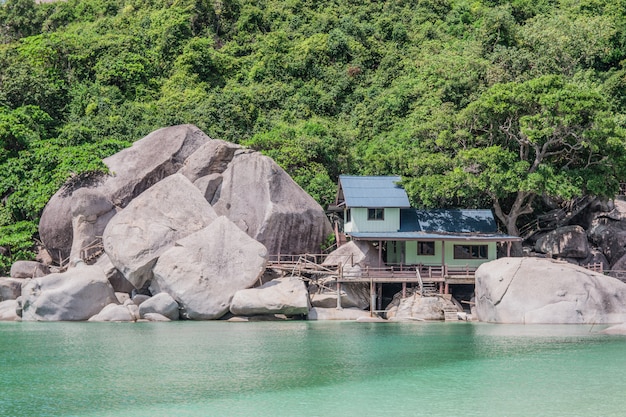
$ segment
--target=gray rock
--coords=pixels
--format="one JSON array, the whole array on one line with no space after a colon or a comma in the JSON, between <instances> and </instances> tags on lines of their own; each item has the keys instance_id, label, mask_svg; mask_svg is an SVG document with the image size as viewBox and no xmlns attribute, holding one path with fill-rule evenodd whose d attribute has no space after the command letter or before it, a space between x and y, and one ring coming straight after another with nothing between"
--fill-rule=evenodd
<instances>
[{"instance_id":1,"label":"gray rock","mask_svg":"<svg viewBox=\"0 0 626 417\"><path fill-rule=\"evenodd\" d=\"M503 258L481 265L476 272L476 313L480 321L499 323L542 323L585 324L618 323L626 321L626 284L616 279L599 274L569 263L537 258Z\"/></svg>"},{"instance_id":2,"label":"gray rock","mask_svg":"<svg viewBox=\"0 0 626 417\"><path fill-rule=\"evenodd\" d=\"M267 251L264 246L247 235L225 217L220 217L204 229L176 242L176 246L162 254L153 270L154 274L150 289L152 293L167 292L181 305L181 318L196 319L218 319L228 312L233 295L239 290L251 287L259 278L264 271L267 260Z\"/></svg>"},{"instance_id":3,"label":"gray rock","mask_svg":"<svg viewBox=\"0 0 626 417\"><path fill-rule=\"evenodd\" d=\"M386 307L387 313L387 319L392 320L445 320L444 308L454 308L458 311L462 311L452 301L439 296L430 296L422 297L419 293L415 293L405 298L395 297L391 303Z\"/></svg>"},{"instance_id":4,"label":"gray rock","mask_svg":"<svg viewBox=\"0 0 626 417\"><path fill-rule=\"evenodd\" d=\"M135 288L113 264L107 254L103 253L98 259L95 264L102 269L116 292L128 293L130 294Z\"/></svg>"},{"instance_id":5,"label":"gray rock","mask_svg":"<svg viewBox=\"0 0 626 417\"><path fill-rule=\"evenodd\" d=\"M351 268L356 266L365 267L369 266L374 267L379 267L379 257L378 250L370 243L366 241L350 241L330 253L324 260L322 264L326 266L336 266L340 265L344 268Z\"/></svg>"},{"instance_id":6,"label":"gray rock","mask_svg":"<svg viewBox=\"0 0 626 417\"><path fill-rule=\"evenodd\" d=\"M0 301L0 321L20 321L21 319L19 315L17 314L18 304L17 300L6 300L4 301Z\"/></svg>"},{"instance_id":7,"label":"gray rock","mask_svg":"<svg viewBox=\"0 0 626 417\"><path fill-rule=\"evenodd\" d=\"M179 320L179 305L168 293L158 293L139 305L139 315L141 318L145 318L146 314L153 313L157 313L171 320Z\"/></svg>"},{"instance_id":8,"label":"gray rock","mask_svg":"<svg viewBox=\"0 0 626 417\"><path fill-rule=\"evenodd\" d=\"M615 325L607 328L599 332L599 333L603 334L614 335L626 335L626 323L622 323L622 324Z\"/></svg>"},{"instance_id":9,"label":"gray rock","mask_svg":"<svg viewBox=\"0 0 626 417\"><path fill-rule=\"evenodd\" d=\"M213 201L215 195L220 188L223 181L223 177L219 174L211 174L206 176L205 176L198 179L193 183L200 191L207 201L209 202Z\"/></svg>"},{"instance_id":10,"label":"gray rock","mask_svg":"<svg viewBox=\"0 0 626 417\"><path fill-rule=\"evenodd\" d=\"M102 235L108 222L116 213L115 207L103 193L99 188L80 188L74 192L71 200L72 230L72 244L70 254L70 259L82 259L88 263L97 258L102 252Z\"/></svg>"},{"instance_id":11,"label":"gray rock","mask_svg":"<svg viewBox=\"0 0 626 417\"><path fill-rule=\"evenodd\" d=\"M50 273L49 267L41 263L34 261L17 261L12 264L10 271L10 276L13 278L31 278L42 277Z\"/></svg>"},{"instance_id":12,"label":"gray rock","mask_svg":"<svg viewBox=\"0 0 626 417\"><path fill-rule=\"evenodd\" d=\"M237 150L242 149L242 147L238 145L220 140L210 140L205 143L186 159L185 163L179 172L186 177L193 183L200 178L214 174L220 174L224 172L233 158Z\"/></svg>"},{"instance_id":13,"label":"gray rock","mask_svg":"<svg viewBox=\"0 0 626 417\"><path fill-rule=\"evenodd\" d=\"M105 159L104 163L112 173L112 177L108 178L105 185L109 199L117 206L124 207L133 199L161 180L179 171L188 157L211 139L194 125L179 125L156 130L142 139L133 143L133 146Z\"/></svg>"},{"instance_id":14,"label":"gray rock","mask_svg":"<svg viewBox=\"0 0 626 417\"><path fill-rule=\"evenodd\" d=\"M17 299L21 294L21 289L24 279L12 278L0 278L0 301L13 300Z\"/></svg>"},{"instance_id":15,"label":"gray rock","mask_svg":"<svg viewBox=\"0 0 626 417\"><path fill-rule=\"evenodd\" d=\"M143 319L148 321L155 322L167 322L171 321L170 319L160 314L156 313L146 313Z\"/></svg>"},{"instance_id":16,"label":"gray rock","mask_svg":"<svg viewBox=\"0 0 626 417\"><path fill-rule=\"evenodd\" d=\"M223 181L212 202L217 214L226 216L250 236L265 245L270 254L286 254L319 253L321 244L333 232L324 211L317 202L296 184L282 168L269 158L257 152L245 151L238 151L223 175Z\"/></svg>"},{"instance_id":17,"label":"gray rock","mask_svg":"<svg viewBox=\"0 0 626 417\"><path fill-rule=\"evenodd\" d=\"M283 314L287 316L302 315L306 315L309 310L309 300L307 288L302 280L294 277L280 278L256 288L246 289L237 291L234 295L230 305L230 310L232 314L246 316L253 315L276 314Z\"/></svg>"},{"instance_id":18,"label":"gray rock","mask_svg":"<svg viewBox=\"0 0 626 417\"><path fill-rule=\"evenodd\" d=\"M360 318L367 318L371 317L369 311L364 311L359 309L353 308L335 309L337 308L325 308L313 307L309 312L307 316L307 320L357 320Z\"/></svg>"},{"instance_id":19,"label":"gray rock","mask_svg":"<svg viewBox=\"0 0 626 417\"><path fill-rule=\"evenodd\" d=\"M113 303L106 306L97 314L91 317L88 321L103 322L123 322L136 321L134 316L125 305L121 305Z\"/></svg>"},{"instance_id":20,"label":"gray rock","mask_svg":"<svg viewBox=\"0 0 626 417\"><path fill-rule=\"evenodd\" d=\"M336 277L319 278L315 284L310 285L309 288L311 290L310 297L311 303L313 307L330 308L337 307L337 297L336 286ZM342 283L340 293L342 308L357 308L363 310L369 308L369 287L367 283Z\"/></svg>"},{"instance_id":21,"label":"gray rock","mask_svg":"<svg viewBox=\"0 0 626 417\"><path fill-rule=\"evenodd\" d=\"M160 254L172 247L175 241L207 226L216 216L214 211L197 189L182 174L174 174L161 181L137 197L123 210L113 217L105 229L103 239L105 251L113 264L135 288L141 288L145 282L152 278L152 268Z\"/></svg>"},{"instance_id":22,"label":"gray rock","mask_svg":"<svg viewBox=\"0 0 626 417\"><path fill-rule=\"evenodd\" d=\"M55 262L61 263L70 257L73 239L72 206L75 191L86 188L95 188L93 192L102 194L106 199L119 208L123 208L133 199L144 191L164 178L175 173L182 168L184 160L210 139L196 127L191 125L182 125L160 129L135 142L132 147L124 150L104 160L105 165L109 168L111 175L106 175L72 178L50 199L43 211L39 225L39 234L48 252ZM94 223L100 227L105 220L96 219Z\"/></svg>"},{"instance_id":23,"label":"gray rock","mask_svg":"<svg viewBox=\"0 0 626 417\"><path fill-rule=\"evenodd\" d=\"M115 295L117 300L119 304L123 304L126 305L127 303L128 302L132 303L132 301L130 299L130 294L123 292L115 292Z\"/></svg>"},{"instance_id":24,"label":"gray rock","mask_svg":"<svg viewBox=\"0 0 626 417\"><path fill-rule=\"evenodd\" d=\"M144 294L137 294L132 297L132 299L133 303L138 306L141 306L142 303L150 299L152 297Z\"/></svg>"},{"instance_id":25,"label":"gray rock","mask_svg":"<svg viewBox=\"0 0 626 417\"><path fill-rule=\"evenodd\" d=\"M535 245L535 251L544 253L550 256L558 257L579 258L585 258L589 256L590 250L585 230L579 226L565 226L550 232L538 239Z\"/></svg>"},{"instance_id":26,"label":"gray rock","mask_svg":"<svg viewBox=\"0 0 626 417\"><path fill-rule=\"evenodd\" d=\"M83 265L63 273L51 274L45 277L31 279L22 286L22 317L24 321L78 321L87 320L94 315L100 312L106 305L117 302L113 289L100 267Z\"/></svg>"}]
</instances>

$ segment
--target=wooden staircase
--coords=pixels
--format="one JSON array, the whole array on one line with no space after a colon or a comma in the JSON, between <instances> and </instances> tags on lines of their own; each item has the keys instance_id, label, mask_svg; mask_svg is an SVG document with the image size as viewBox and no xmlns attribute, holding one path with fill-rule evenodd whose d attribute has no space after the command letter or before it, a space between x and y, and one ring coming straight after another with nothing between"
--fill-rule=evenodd
<instances>
[{"instance_id":1,"label":"wooden staircase","mask_svg":"<svg viewBox=\"0 0 626 417\"><path fill-rule=\"evenodd\" d=\"M457 308L453 306L445 306L443 310L444 314L445 321L459 321Z\"/></svg>"}]
</instances>

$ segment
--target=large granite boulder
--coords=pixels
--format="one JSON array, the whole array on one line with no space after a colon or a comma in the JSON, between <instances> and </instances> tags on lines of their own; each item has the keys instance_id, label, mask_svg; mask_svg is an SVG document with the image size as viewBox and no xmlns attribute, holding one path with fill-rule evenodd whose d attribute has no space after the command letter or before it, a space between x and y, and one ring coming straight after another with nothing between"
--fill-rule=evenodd
<instances>
[{"instance_id":1,"label":"large granite boulder","mask_svg":"<svg viewBox=\"0 0 626 417\"><path fill-rule=\"evenodd\" d=\"M337 307L337 293L336 289L337 283L337 276L328 276L316 280L309 285L310 299L313 307L330 308ZM370 293L369 284L365 283L341 283L340 292L340 306L343 308L352 308L365 309L369 308L370 298Z\"/></svg>"},{"instance_id":2,"label":"large granite boulder","mask_svg":"<svg viewBox=\"0 0 626 417\"><path fill-rule=\"evenodd\" d=\"M535 245L535 250L553 257L570 258L585 258L589 256L590 250L586 232L581 226L565 226L552 231L539 238Z\"/></svg>"},{"instance_id":3,"label":"large granite boulder","mask_svg":"<svg viewBox=\"0 0 626 417\"><path fill-rule=\"evenodd\" d=\"M371 243L364 241L351 241L336 249L327 256L321 264L327 268L341 270L344 275L356 277L360 276L362 269L370 266L379 267L379 252ZM337 306L336 276L330 275L325 277L321 277L309 286L311 301L314 307L328 308ZM368 309L370 301L370 294L369 283L342 283L340 293L342 308L349 308Z\"/></svg>"},{"instance_id":4,"label":"large granite boulder","mask_svg":"<svg viewBox=\"0 0 626 417\"><path fill-rule=\"evenodd\" d=\"M159 293L141 303L139 307L139 316L144 319L149 314L154 313L159 314L171 320L179 320L179 306L172 296L166 293Z\"/></svg>"},{"instance_id":5,"label":"large granite boulder","mask_svg":"<svg viewBox=\"0 0 626 417\"><path fill-rule=\"evenodd\" d=\"M136 318L133 313L129 310L127 306L113 303L106 306L97 314L89 318L88 321L93 322L127 322L136 321Z\"/></svg>"},{"instance_id":6,"label":"large granite boulder","mask_svg":"<svg viewBox=\"0 0 626 417\"><path fill-rule=\"evenodd\" d=\"M18 303L16 300L6 300L4 301L0 301L0 321L20 321L21 319L17 313Z\"/></svg>"},{"instance_id":7,"label":"large granite boulder","mask_svg":"<svg viewBox=\"0 0 626 417\"><path fill-rule=\"evenodd\" d=\"M268 256L266 248L260 243L251 238L225 217L219 217L207 227L176 242L176 246L172 247L160 256L153 270L154 276L150 288L153 294L164 292L170 294L181 307L181 318L194 319L218 319L228 312L232 298L237 291L251 287L264 272Z\"/></svg>"},{"instance_id":8,"label":"large granite boulder","mask_svg":"<svg viewBox=\"0 0 626 417\"><path fill-rule=\"evenodd\" d=\"M24 279L12 278L0 278L0 301L10 300L14 300L18 298L21 294L21 289Z\"/></svg>"},{"instance_id":9,"label":"large granite boulder","mask_svg":"<svg viewBox=\"0 0 626 417\"><path fill-rule=\"evenodd\" d=\"M296 184L283 169L278 166L272 159L258 152L239 150L222 175L223 181L212 202L217 213L227 217L250 236L265 245L270 254L289 254L318 253L321 245L333 231L324 211L317 202Z\"/></svg>"},{"instance_id":10,"label":"large granite boulder","mask_svg":"<svg viewBox=\"0 0 626 417\"><path fill-rule=\"evenodd\" d=\"M379 267L379 255L378 251L370 242L364 241L350 241L331 252L324 260L322 264L325 266L337 266L341 265L344 269L349 269L356 266L366 267L368 266L375 267Z\"/></svg>"},{"instance_id":11,"label":"large granite boulder","mask_svg":"<svg viewBox=\"0 0 626 417\"><path fill-rule=\"evenodd\" d=\"M260 287L240 290L235 293L232 299L230 307L230 312L235 315L246 316L252 315L275 314L283 314L287 316L302 315L306 315L309 310L309 300L307 288L302 280L294 277L286 277L277 279L264 284Z\"/></svg>"},{"instance_id":12,"label":"large granite boulder","mask_svg":"<svg viewBox=\"0 0 626 417\"><path fill-rule=\"evenodd\" d=\"M161 180L175 173L181 169L186 159L207 142L212 140L197 127L192 125L179 125L156 130L142 139L133 143L131 147L103 160L113 175L107 179L105 186L109 198L116 206L125 207L130 201Z\"/></svg>"},{"instance_id":13,"label":"large granite boulder","mask_svg":"<svg viewBox=\"0 0 626 417\"><path fill-rule=\"evenodd\" d=\"M104 163L110 171L110 175L96 175L78 176L69 180L49 201L43 211L39 226L39 233L42 241L55 262L61 263L70 256L73 238L72 213L72 203L75 191L86 188L98 188L95 192L103 194L104 198L119 208L125 207L131 200L156 183L181 169L186 158L210 139L196 127L191 125L181 125L160 129L135 142L133 146L105 159Z\"/></svg>"},{"instance_id":14,"label":"large granite boulder","mask_svg":"<svg viewBox=\"0 0 626 417\"><path fill-rule=\"evenodd\" d=\"M128 294L132 293L135 288L124 276L113 264L107 254L103 253L104 254L100 255L94 265L100 267L104 272L107 278L113 287L116 292L126 293Z\"/></svg>"},{"instance_id":15,"label":"large granite boulder","mask_svg":"<svg viewBox=\"0 0 626 417\"><path fill-rule=\"evenodd\" d=\"M537 258L504 258L481 265L476 272L476 313L480 321L498 323L547 323L580 324L618 323L626 321L626 284L616 279L599 274L569 263Z\"/></svg>"},{"instance_id":16,"label":"large granite boulder","mask_svg":"<svg viewBox=\"0 0 626 417\"><path fill-rule=\"evenodd\" d=\"M10 276L13 278L32 278L41 277L46 275L50 273L50 270L48 266L39 262L33 261L17 261L12 264L10 271Z\"/></svg>"},{"instance_id":17,"label":"large granite boulder","mask_svg":"<svg viewBox=\"0 0 626 417\"><path fill-rule=\"evenodd\" d=\"M598 248L606 257L611 264L611 269L615 269L613 265L626 254L626 202L622 201L616 200L612 211L598 213L592 221L587 233L590 242Z\"/></svg>"},{"instance_id":18,"label":"large granite boulder","mask_svg":"<svg viewBox=\"0 0 626 417\"><path fill-rule=\"evenodd\" d=\"M102 236L106 226L112 217L116 214L116 210L114 206L104 194L97 188L80 188L74 192L71 200L72 242L70 254L70 261L81 259L88 262L96 258L102 253Z\"/></svg>"},{"instance_id":19,"label":"large granite boulder","mask_svg":"<svg viewBox=\"0 0 626 417\"><path fill-rule=\"evenodd\" d=\"M152 276L152 268L160 255L171 247L175 241L204 228L216 218L215 212L192 183L181 174L174 174L162 180L133 200L127 207L112 218L105 229L103 237L104 249L113 264L135 288L140 289Z\"/></svg>"},{"instance_id":20,"label":"large granite boulder","mask_svg":"<svg viewBox=\"0 0 626 417\"><path fill-rule=\"evenodd\" d=\"M405 298L399 297L395 297L390 304L386 307L387 313L387 319L392 320L445 320L445 315L444 310L448 308L455 309L458 311L463 311L450 299L438 296L422 296L418 293L415 293Z\"/></svg>"},{"instance_id":21,"label":"large granite boulder","mask_svg":"<svg viewBox=\"0 0 626 417\"><path fill-rule=\"evenodd\" d=\"M40 278L34 278L25 283L22 288L22 320L27 321L78 321L87 320L98 313L108 304L117 303L114 291L100 267L81 264L63 273L56 273Z\"/></svg>"},{"instance_id":22,"label":"large granite boulder","mask_svg":"<svg viewBox=\"0 0 626 417\"><path fill-rule=\"evenodd\" d=\"M191 155L187 159L179 172L186 177L194 184L198 179L215 174L221 174L227 169L228 165L232 160L236 151L242 149L241 146L221 140L210 140L204 144Z\"/></svg>"}]
</instances>

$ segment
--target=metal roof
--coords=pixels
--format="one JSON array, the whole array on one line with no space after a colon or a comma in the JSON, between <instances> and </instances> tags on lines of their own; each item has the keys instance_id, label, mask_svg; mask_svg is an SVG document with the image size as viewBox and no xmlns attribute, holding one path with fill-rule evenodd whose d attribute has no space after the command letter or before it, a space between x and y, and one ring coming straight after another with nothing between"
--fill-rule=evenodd
<instances>
[{"instance_id":1,"label":"metal roof","mask_svg":"<svg viewBox=\"0 0 626 417\"><path fill-rule=\"evenodd\" d=\"M491 209L434 209L430 210L416 209L401 209L400 232L418 232L457 233L471 233L492 234L497 233L497 225Z\"/></svg>"},{"instance_id":2,"label":"metal roof","mask_svg":"<svg viewBox=\"0 0 626 417\"><path fill-rule=\"evenodd\" d=\"M343 198L347 207L357 207L380 208L390 207L397 208L409 208L410 204L405 190L398 184L401 179L399 176L351 176L341 175L339 178L339 194L343 193Z\"/></svg>"},{"instance_id":3,"label":"metal roof","mask_svg":"<svg viewBox=\"0 0 626 417\"><path fill-rule=\"evenodd\" d=\"M348 234L354 239L359 240L387 241L391 240L395 241L410 240L431 241L435 240L456 241L504 242L505 241L522 241L520 237L496 233L492 234L457 233L457 234L452 233L448 234L438 233L414 232L357 232Z\"/></svg>"}]
</instances>

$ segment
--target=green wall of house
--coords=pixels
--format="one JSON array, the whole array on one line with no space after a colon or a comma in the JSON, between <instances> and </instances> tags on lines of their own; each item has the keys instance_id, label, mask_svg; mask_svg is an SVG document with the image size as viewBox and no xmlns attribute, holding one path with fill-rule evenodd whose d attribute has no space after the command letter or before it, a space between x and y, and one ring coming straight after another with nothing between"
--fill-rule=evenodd
<instances>
[{"instance_id":1,"label":"green wall of house","mask_svg":"<svg viewBox=\"0 0 626 417\"><path fill-rule=\"evenodd\" d=\"M344 229L346 233L355 232L397 232L400 227L400 208L384 208L384 220L368 220L368 208L362 208L358 207L347 209L351 211L350 222L346 221L348 220L347 210L344 214Z\"/></svg>"},{"instance_id":2,"label":"green wall of house","mask_svg":"<svg viewBox=\"0 0 626 417\"><path fill-rule=\"evenodd\" d=\"M450 266L470 266L477 267L483 263L497 258L497 247L496 242L479 243L473 242L461 242L445 241L443 250L445 251L444 263ZM438 265L442 264L442 241L434 241L434 255L418 255L417 250L418 246L418 241L399 241L397 242L389 241L386 247L388 264L411 264ZM478 246L486 246L486 253L487 257L482 259L455 259L454 255L455 245L461 245L465 247L473 246L472 250L476 253L482 253Z\"/></svg>"}]
</instances>

